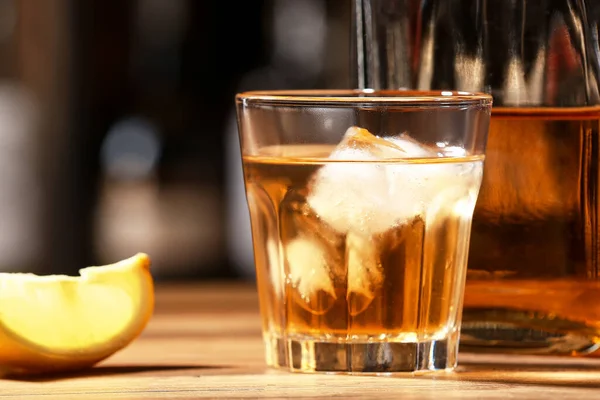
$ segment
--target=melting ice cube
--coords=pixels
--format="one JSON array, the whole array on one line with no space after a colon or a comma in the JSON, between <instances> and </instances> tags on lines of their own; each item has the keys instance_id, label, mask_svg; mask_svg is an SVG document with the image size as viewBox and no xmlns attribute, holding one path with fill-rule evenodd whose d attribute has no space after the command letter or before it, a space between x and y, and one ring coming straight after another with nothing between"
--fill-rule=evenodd
<instances>
[{"instance_id":1,"label":"melting ice cube","mask_svg":"<svg viewBox=\"0 0 600 400\"><path fill-rule=\"evenodd\" d=\"M342 279L345 275L343 262L344 236L339 234L317 217L313 210L308 206L304 190L290 189L280 204L280 233L285 253L293 294L298 304L307 310L315 314L321 314L333 306L336 298L334 276Z\"/></svg>"},{"instance_id":2,"label":"melting ice cube","mask_svg":"<svg viewBox=\"0 0 600 400\"><path fill-rule=\"evenodd\" d=\"M389 163L394 159L422 157L437 157L436 152L418 143L406 135L401 135L395 138L380 138L361 128L352 127L347 130L342 141L330 155L331 162L322 167L314 176L310 188L310 193L307 199L310 206L321 218L340 233L359 232L366 235L382 233L399 224L408 221L421 213L423 209L425 180L430 174L426 164L420 165L415 164Z\"/></svg>"},{"instance_id":3,"label":"melting ice cube","mask_svg":"<svg viewBox=\"0 0 600 400\"><path fill-rule=\"evenodd\" d=\"M397 161L410 158L437 158L439 149L427 147L405 134L389 138L380 138L361 128L351 127L346 132L342 141L330 155L330 162L317 171L312 179L307 200L310 209L337 232L346 236L346 267L344 272L348 274L348 287L347 296L351 313L355 315L365 310L373 299L383 280L383 272L377 248L377 236L393 228L412 221L417 217L423 218L434 199L444 199L437 194L461 181L456 177L467 172L449 163Z\"/></svg>"},{"instance_id":4,"label":"melting ice cube","mask_svg":"<svg viewBox=\"0 0 600 400\"><path fill-rule=\"evenodd\" d=\"M359 235L350 232L346 237L346 258L348 279L347 296L348 306L350 314L354 316L364 311L370 304L375 296L375 292L380 286L383 280L383 272L376 243L372 238Z\"/></svg>"},{"instance_id":5,"label":"melting ice cube","mask_svg":"<svg viewBox=\"0 0 600 400\"><path fill-rule=\"evenodd\" d=\"M300 298L298 302L302 307L315 314L320 314L326 312L335 303L336 295L332 277L329 272L328 264L330 259L321 243L313 238L300 236L287 243L285 247L286 258L289 270L289 278L294 288L297 292Z\"/></svg>"}]
</instances>

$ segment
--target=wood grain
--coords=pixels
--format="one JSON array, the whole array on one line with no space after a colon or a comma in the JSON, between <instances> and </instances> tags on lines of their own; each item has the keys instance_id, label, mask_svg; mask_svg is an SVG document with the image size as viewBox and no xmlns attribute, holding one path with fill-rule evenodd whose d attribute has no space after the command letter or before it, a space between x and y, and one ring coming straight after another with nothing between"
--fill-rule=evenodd
<instances>
[{"instance_id":1,"label":"wood grain","mask_svg":"<svg viewBox=\"0 0 600 400\"><path fill-rule=\"evenodd\" d=\"M270 398L431 399L600 399L600 359L491 356L461 354L460 366L456 372L413 377L409 375L381 377L316 374L294 374L268 369L264 364L257 299L254 286L242 284L206 284L199 285L158 286L156 313L143 335L128 347L93 369L74 375L37 377L26 380L0 380L0 398L85 399L162 399L235 398Z\"/></svg>"}]
</instances>

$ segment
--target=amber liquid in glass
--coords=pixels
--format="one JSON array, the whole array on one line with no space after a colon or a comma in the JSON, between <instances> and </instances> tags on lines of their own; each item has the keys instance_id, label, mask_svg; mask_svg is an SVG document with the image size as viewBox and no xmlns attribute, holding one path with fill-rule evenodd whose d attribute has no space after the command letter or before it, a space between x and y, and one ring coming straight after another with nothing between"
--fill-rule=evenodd
<instances>
[{"instance_id":1,"label":"amber liquid in glass","mask_svg":"<svg viewBox=\"0 0 600 400\"><path fill-rule=\"evenodd\" d=\"M402 166L404 173L427 171L429 166L436 167L472 168L467 175L432 191L436 197L426 206L426 211L384 231L373 234L358 231L340 232L321 219L311 208L307 198L311 190L311 182L317 170L328 164L327 156L332 150L331 146L291 146L273 152L286 157L258 156L243 158L247 191L251 215L258 281L267 351L267 362L271 365L295 364L293 347L317 343L345 344L353 346L355 353L360 353L358 344L377 343L419 344L445 340L458 334L472 212L481 181L482 157L444 158L436 160L390 160L383 164ZM357 163L370 167L381 162L337 162L339 169L350 173ZM364 218L376 218L386 210L374 208ZM361 197L374 182L365 181ZM297 368L303 369L299 360Z\"/></svg>"}]
</instances>

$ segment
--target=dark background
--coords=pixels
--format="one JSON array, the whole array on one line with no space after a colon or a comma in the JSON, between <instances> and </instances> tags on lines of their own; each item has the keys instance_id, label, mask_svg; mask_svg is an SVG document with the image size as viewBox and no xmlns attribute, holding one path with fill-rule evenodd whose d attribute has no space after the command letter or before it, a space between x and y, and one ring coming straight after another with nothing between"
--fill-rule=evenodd
<instances>
[{"instance_id":1,"label":"dark background","mask_svg":"<svg viewBox=\"0 0 600 400\"><path fill-rule=\"evenodd\" d=\"M241 179L233 103L235 92L251 89L311 88L341 88L349 86L350 0L197 1L193 0L0 0L0 272L75 273L81 267L113 262L143 250L154 260L154 273L157 280L251 278L253 269L248 226Z\"/></svg>"}]
</instances>

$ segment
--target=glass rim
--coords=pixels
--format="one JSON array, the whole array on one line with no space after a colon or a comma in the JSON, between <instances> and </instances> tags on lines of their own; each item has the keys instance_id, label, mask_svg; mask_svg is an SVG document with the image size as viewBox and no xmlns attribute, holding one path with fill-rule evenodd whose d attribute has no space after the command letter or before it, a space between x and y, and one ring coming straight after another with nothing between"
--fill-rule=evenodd
<instances>
[{"instance_id":1,"label":"glass rim","mask_svg":"<svg viewBox=\"0 0 600 400\"><path fill-rule=\"evenodd\" d=\"M257 104L287 106L292 105L309 105L313 106L342 105L350 106L355 105L366 106L370 105L393 106L414 106L427 107L450 106L492 106L493 97L487 93L445 90L429 90L425 91L415 90L384 90L362 89L327 89L319 90L311 89L309 90L263 90L247 91L236 94L236 102L245 105Z\"/></svg>"}]
</instances>

